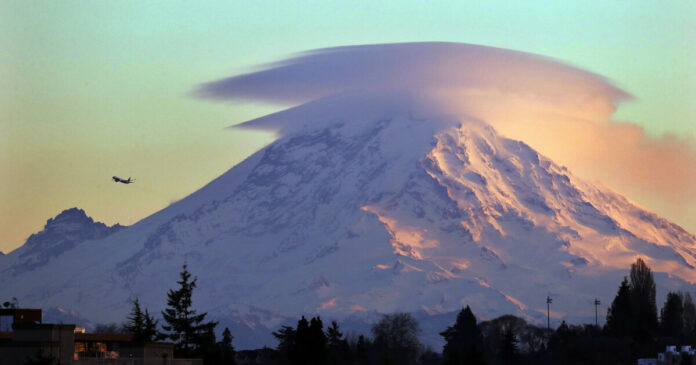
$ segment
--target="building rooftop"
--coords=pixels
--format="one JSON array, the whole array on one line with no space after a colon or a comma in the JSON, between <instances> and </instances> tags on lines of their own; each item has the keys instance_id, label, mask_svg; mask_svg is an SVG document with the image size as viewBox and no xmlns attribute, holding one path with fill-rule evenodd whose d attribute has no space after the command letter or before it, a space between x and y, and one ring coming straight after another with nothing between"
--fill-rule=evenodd
<instances>
[{"instance_id":1,"label":"building rooftop","mask_svg":"<svg viewBox=\"0 0 696 365\"><path fill-rule=\"evenodd\" d=\"M89 341L112 342L132 342L135 337L131 334L102 333L79 333L79 332L74 335L75 341Z\"/></svg>"}]
</instances>

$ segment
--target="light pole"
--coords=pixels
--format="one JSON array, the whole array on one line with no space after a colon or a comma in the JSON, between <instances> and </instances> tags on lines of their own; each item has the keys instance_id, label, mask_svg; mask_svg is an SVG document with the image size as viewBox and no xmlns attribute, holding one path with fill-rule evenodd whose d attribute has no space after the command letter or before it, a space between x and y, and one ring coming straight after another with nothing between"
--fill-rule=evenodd
<instances>
[{"instance_id":1,"label":"light pole","mask_svg":"<svg viewBox=\"0 0 696 365\"><path fill-rule=\"evenodd\" d=\"M598 310L597 312L598 305L602 304L601 303L596 297L594 301L595 309L595 325L598 326Z\"/></svg>"},{"instance_id":2,"label":"light pole","mask_svg":"<svg viewBox=\"0 0 696 365\"><path fill-rule=\"evenodd\" d=\"M550 329L550 305L552 302L552 300L548 295L546 300L547 306L547 329L551 330Z\"/></svg>"}]
</instances>

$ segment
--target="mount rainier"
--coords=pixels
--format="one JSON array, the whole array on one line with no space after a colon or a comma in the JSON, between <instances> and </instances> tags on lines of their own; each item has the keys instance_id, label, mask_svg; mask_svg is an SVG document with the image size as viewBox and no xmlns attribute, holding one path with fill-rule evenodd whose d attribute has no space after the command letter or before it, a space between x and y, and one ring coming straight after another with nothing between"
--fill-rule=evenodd
<instances>
[{"instance_id":1,"label":"mount rainier","mask_svg":"<svg viewBox=\"0 0 696 365\"><path fill-rule=\"evenodd\" d=\"M199 285L194 295L194 306L234 329L236 347L274 346L270 332L304 314L335 320L357 330L381 313L413 311L422 323L426 343L437 344L438 336L462 306L469 305L481 319L510 313L539 323L546 318L546 296L553 297L552 320L594 320L594 298L609 304L631 263L642 256L654 270L660 298L668 290L690 290L696 278L696 237L607 188L589 184L520 141L500 136L492 126L472 116L439 113L414 94L400 92L371 94L345 92L325 97L245 123L239 127L277 130L279 138L188 197L129 227L99 228L68 236L53 232L54 240L41 240L56 224L50 221L45 231L31 237L23 247L0 257L0 292L19 298L24 306L71 310L94 324L124 320L135 297L154 314L164 307L167 289L175 286L182 263L187 262Z\"/></svg>"}]
</instances>

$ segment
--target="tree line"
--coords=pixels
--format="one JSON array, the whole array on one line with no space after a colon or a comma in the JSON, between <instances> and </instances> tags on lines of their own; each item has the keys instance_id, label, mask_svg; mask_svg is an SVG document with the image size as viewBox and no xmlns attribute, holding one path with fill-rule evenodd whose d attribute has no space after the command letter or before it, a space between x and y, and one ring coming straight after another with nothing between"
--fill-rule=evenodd
<instances>
[{"instance_id":1,"label":"tree line","mask_svg":"<svg viewBox=\"0 0 696 365\"><path fill-rule=\"evenodd\" d=\"M656 301L656 286L651 269L640 257L631 267L629 275L620 283L617 293L608 310L606 323L603 327L592 324L570 325L563 321L557 329L540 328L514 315L504 315L491 320L479 322L468 305L459 312L454 323L440 333L445 344L440 354L419 343L420 326L410 313L386 314L371 328L371 336L361 335L346 336L334 320L327 327L319 316L310 318L301 317L295 326L283 326L273 333L278 342L277 347L235 352L230 331L226 327L221 341L216 342L215 331L218 322L205 320L207 313L198 313L192 306L191 296L197 281L184 265L178 282L179 288L167 292L167 307L161 312L164 323L158 329L158 321L136 300L123 328L138 341L170 340L175 344L175 357L201 357L208 364L375 365L397 364L402 365L521 364L629 364L641 357L653 357L667 345L682 345L696 343L696 308L689 293L670 292L658 316Z\"/></svg>"},{"instance_id":2,"label":"tree line","mask_svg":"<svg viewBox=\"0 0 696 365\"><path fill-rule=\"evenodd\" d=\"M445 343L441 354L425 348L418 340L419 325L409 313L386 314L372 329L372 336L344 337L335 321L324 332L321 318L301 318L295 326L284 326L272 334L279 340L277 348L238 352L239 364L342 365L384 365L388 364L419 365L441 364L445 365L562 364L634 364L640 357L653 357L667 345L683 345L696 343L696 309L689 293L670 292L658 316L656 301L656 284L651 270L641 258L631 265L629 275L621 282L616 296L608 309L606 323L603 327L594 324L572 325L563 321L557 329L540 328L514 315L504 315L491 320L479 322L468 305L459 312L454 324L440 333Z\"/></svg>"}]
</instances>

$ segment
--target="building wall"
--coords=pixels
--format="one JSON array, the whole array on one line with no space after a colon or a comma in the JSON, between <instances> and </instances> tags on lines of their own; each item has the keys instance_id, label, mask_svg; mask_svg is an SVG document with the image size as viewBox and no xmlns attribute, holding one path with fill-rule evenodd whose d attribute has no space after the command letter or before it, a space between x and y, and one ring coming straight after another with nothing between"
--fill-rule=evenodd
<instances>
[{"instance_id":1,"label":"building wall","mask_svg":"<svg viewBox=\"0 0 696 365\"><path fill-rule=\"evenodd\" d=\"M102 361L98 364L107 364L106 359L86 359L82 362L74 360L76 338L81 342L106 344L119 352L120 360L108 362L110 364L126 364L130 365L141 364L197 364L197 361L179 360L173 360L173 343L148 343L132 342L132 336L120 334L74 334L75 325L39 324L15 324L11 333L0 333L0 365L19 365L25 363L28 358L36 359L40 353L45 357L53 357L59 364L88 364L90 360ZM130 361L129 354L134 362Z\"/></svg>"},{"instance_id":2,"label":"building wall","mask_svg":"<svg viewBox=\"0 0 696 365\"><path fill-rule=\"evenodd\" d=\"M74 325L26 324L28 325L21 325L15 324L10 348L23 348L20 344L24 343L26 347L32 347L34 356L40 348L50 352L59 361L64 364L69 364L73 358L74 352Z\"/></svg>"},{"instance_id":3,"label":"building wall","mask_svg":"<svg viewBox=\"0 0 696 365\"><path fill-rule=\"evenodd\" d=\"M24 364L28 358L36 360L39 354L46 357L49 356L57 360L63 357L62 364L70 364L71 358L66 358L61 355L60 346L56 343L38 343L34 342L30 343L23 342L21 343L13 343L11 347L0 347L0 365L15 365Z\"/></svg>"}]
</instances>

